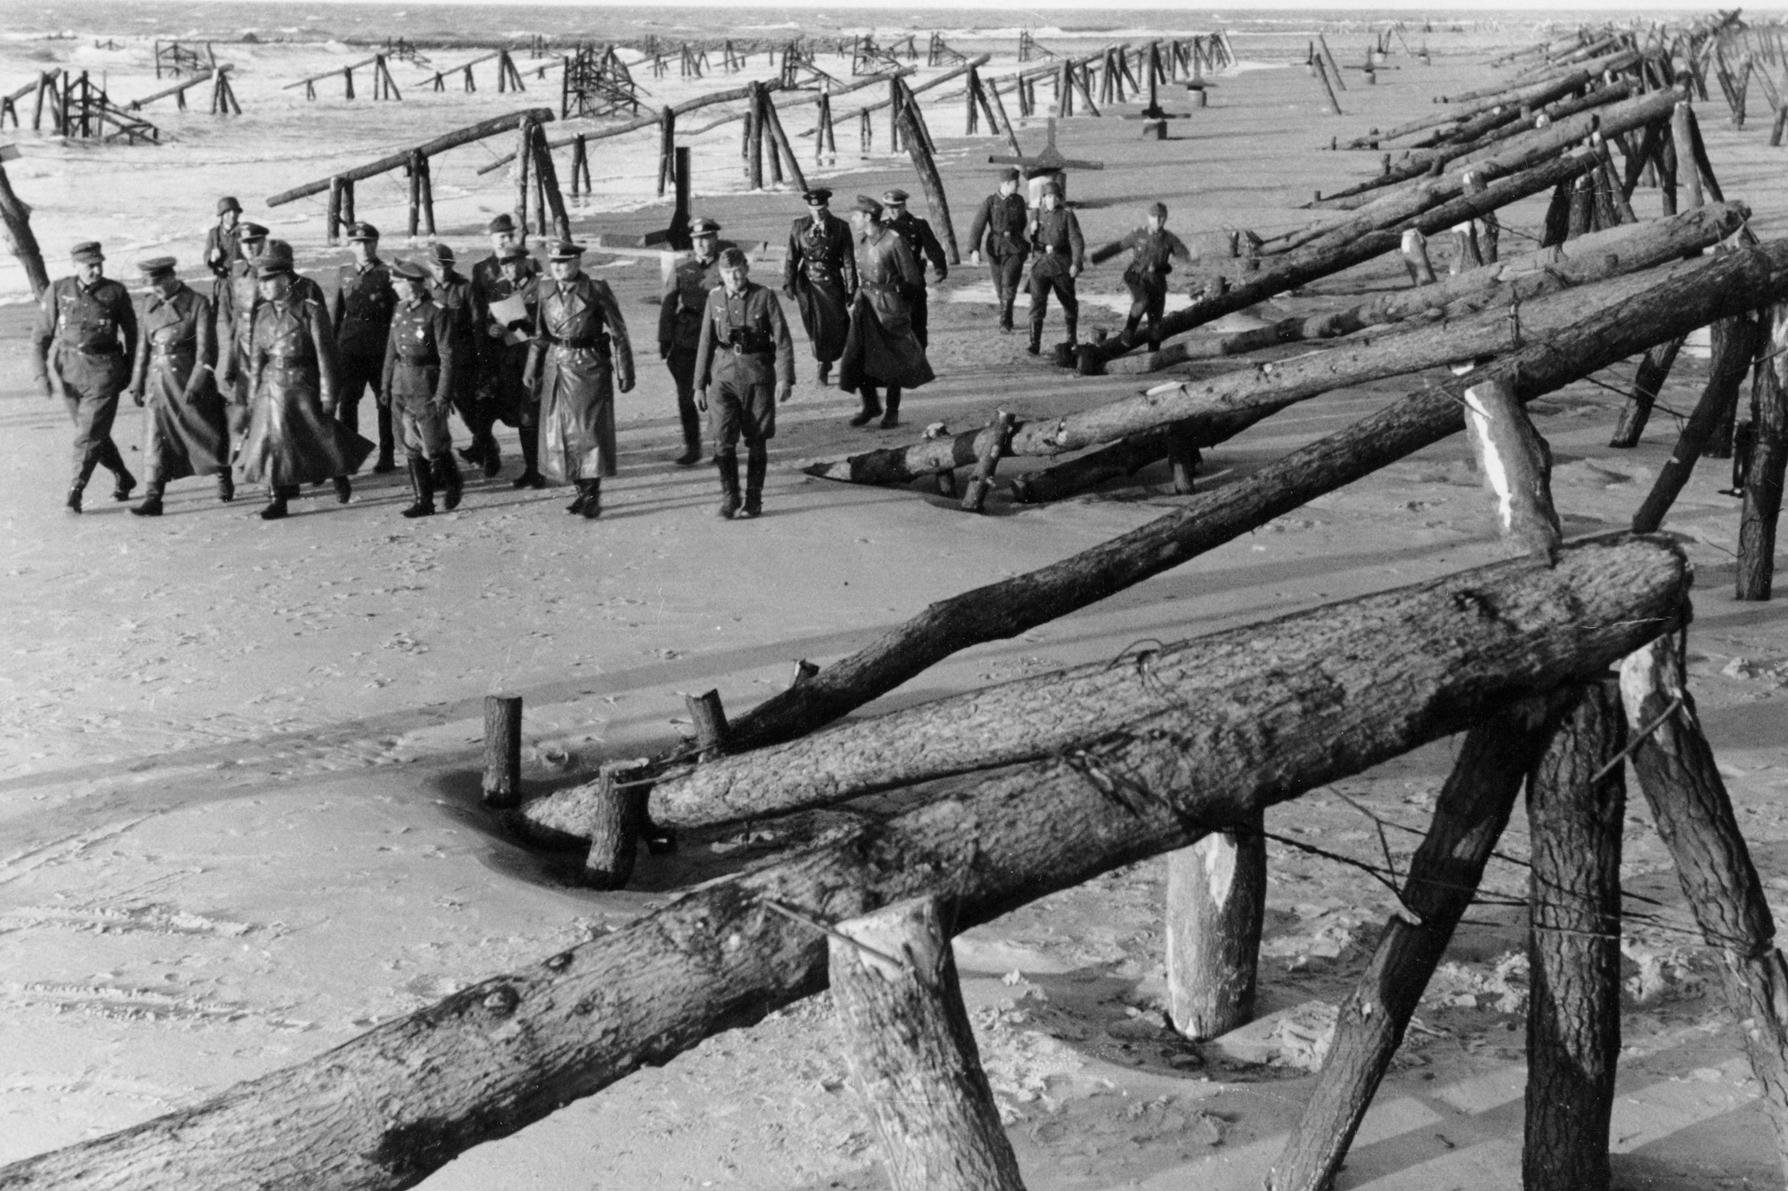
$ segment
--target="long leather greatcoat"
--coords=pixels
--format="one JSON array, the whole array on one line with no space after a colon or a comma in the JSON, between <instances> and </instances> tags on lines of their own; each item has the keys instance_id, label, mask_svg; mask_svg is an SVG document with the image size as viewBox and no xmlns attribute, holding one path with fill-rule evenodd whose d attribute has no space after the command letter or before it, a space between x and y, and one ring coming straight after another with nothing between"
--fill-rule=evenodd
<instances>
[{"instance_id":1,"label":"long leather greatcoat","mask_svg":"<svg viewBox=\"0 0 1788 1191\"><path fill-rule=\"evenodd\" d=\"M544 280L539 283L538 319L524 380L539 398L540 472L558 484L616 475L617 454L613 402L615 385L630 390L635 373L626 325L612 291L605 281L581 275L564 282Z\"/></svg>"},{"instance_id":2,"label":"long leather greatcoat","mask_svg":"<svg viewBox=\"0 0 1788 1191\"><path fill-rule=\"evenodd\" d=\"M217 474L229 468L229 430L224 405L211 379L210 367L215 363L212 309L207 299L183 283L168 297L151 291L139 317L139 337L130 389L143 395L145 407L145 464L150 477L164 482L189 476Z\"/></svg>"},{"instance_id":3,"label":"long leather greatcoat","mask_svg":"<svg viewBox=\"0 0 1788 1191\"><path fill-rule=\"evenodd\" d=\"M246 337L252 406L240 453L243 480L287 488L355 472L375 445L348 430L332 417L336 396L336 361L326 313L321 303L299 298L295 290L283 301L262 303L254 310L252 328Z\"/></svg>"}]
</instances>

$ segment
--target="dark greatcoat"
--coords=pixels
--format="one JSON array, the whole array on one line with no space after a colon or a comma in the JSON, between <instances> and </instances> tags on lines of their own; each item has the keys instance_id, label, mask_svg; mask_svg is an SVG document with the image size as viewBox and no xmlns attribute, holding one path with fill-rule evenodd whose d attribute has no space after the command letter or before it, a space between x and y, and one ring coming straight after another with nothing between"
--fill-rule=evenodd
<instances>
[{"instance_id":1,"label":"dark greatcoat","mask_svg":"<svg viewBox=\"0 0 1788 1191\"><path fill-rule=\"evenodd\" d=\"M540 472L551 481L561 484L616 475L617 452L613 403L615 384L631 389L635 372L627 329L612 291L605 281L581 275L565 283L546 279L539 284L538 326L529 354L525 379L540 401Z\"/></svg>"},{"instance_id":2,"label":"dark greatcoat","mask_svg":"<svg viewBox=\"0 0 1788 1191\"><path fill-rule=\"evenodd\" d=\"M254 311L252 328L247 337L252 405L239 456L243 481L287 488L355 473L376 447L334 419L336 364L325 309L319 302L298 299L296 287L284 302L262 302Z\"/></svg>"},{"instance_id":3,"label":"dark greatcoat","mask_svg":"<svg viewBox=\"0 0 1788 1191\"><path fill-rule=\"evenodd\" d=\"M837 360L843 354L849 329L850 296L857 286L856 262L850 225L828 212L818 226L810 216L793 220L784 266L783 287L786 295L795 301L815 359L825 364Z\"/></svg>"},{"instance_id":4,"label":"dark greatcoat","mask_svg":"<svg viewBox=\"0 0 1788 1191\"><path fill-rule=\"evenodd\" d=\"M140 336L135 357L131 390L143 396L145 407L144 445L145 465L150 479L164 482L189 476L218 474L229 469L229 429L225 405L211 379L215 355L210 301L183 283L169 296L151 291L139 317Z\"/></svg>"},{"instance_id":5,"label":"dark greatcoat","mask_svg":"<svg viewBox=\"0 0 1788 1191\"><path fill-rule=\"evenodd\" d=\"M864 385L883 385L912 390L936 378L912 326L908 294L913 286L923 286L923 273L901 237L890 228L878 225L870 230L857 244L860 288L852 310L849 338L840 364L839 387L846 391L857 391Z\"/></svg>"}]
</instances>

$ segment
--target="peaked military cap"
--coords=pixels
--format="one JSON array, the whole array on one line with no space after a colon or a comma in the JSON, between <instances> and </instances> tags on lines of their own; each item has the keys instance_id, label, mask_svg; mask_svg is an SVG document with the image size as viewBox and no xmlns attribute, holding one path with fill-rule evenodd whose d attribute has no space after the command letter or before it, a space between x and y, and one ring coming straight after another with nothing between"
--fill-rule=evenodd
<instances>
[{"instance_id":1,"label":"peaked military cap","mask_svg":"<svg viewBox=\"0 0 1788 1191\"><path fill-rule=\"evenodd\" d=\"M268 236L268 228L253 222L246 222L240 225L239 236L240 241L252 241L264 239Z\"/></svg>"},{"instance_id":2,"label":"peaked military cap","mask_svg":"<svg viewBox=\"0 0 1788 1191\"><path fill-rule=\"evenodd\" d=\"M439 263L452 264L456 258L452 249L443 243L435 242L428 247L429 258Z\"/></svg>"},{"instance_id":3,"label":"peaked military cap","mask_svg":"<svg viewBox=\"0 0 1788 1191\"><path fill-rule=\"evenodd\" d=\"M266 279L276 276L293 274L293 266L289 257L269 255L257 262L256 271L258 279Z\"/></svg>"},{"instance_id":4,"label":"peaked military cap","mask_svg":"<svg viewBox=\"0 0 1788 1191\"><path fill-rule=\"evenodd\" d=\"M80 263L94 263L103 262L105 258L102 252L100 242L94 241L76 243L71 250L71 260Z\"/></svg>"},{"instance_id":5,"label":"peaked military cap","mask_svg":"<svg viewBox=\"0 0 1788 1191\"><path fill-rule=\"evenodd\" d=\"M806 191L803 195L804 201L810 205L823 205L829 202L833 192L829 188L818 187Z\"/></svg>"},{"instance_id":6,"label":"peaked military cap","mask_svg":"<svg viewBox=\"0 0 1788 1191\"><path fill-rule=\"evenodd\" d=\"M500 262L505 262L525 260L529 258L529 251L521 245L509 244L498 250L495 255Z\"/></svg>"},{"instance_id":7,"label":"peaked military cap","mask_svg":"<svg viewBox=\"0 0 1788 1191\"><path fill-rule=\"evenodd\" d=\"M281 239L270 239L267 244L263 256L268 259L277 259L282 260L289 266L294 263L294 255L292 247L288 242Z\"/></svg>"},{"instance_id":8,"label":"peaked military cap","mask_svg":"<svg viewBox=\"0 0 1788 1191\"><path fill-rule=\"evenodd\" d=\"M501 213L492 218L487 225L487 234L512 233L517 230L512 216L507 213Z\"/></svg>"},{"instance_id":9,"label":"peaked military cap","mask_svg":"<svg viewBox=\"0 0 1788 1191\"><path fill-rule=\"evenodd\" d=\"M868 196L859 194L851 210L864 212L879 217L882 213L882 205L874 199Z\"/></svg>"},{"instance_id":10,"label":"peaked military cap","mask_svg":"<svg viewBox=\"0 0 1788 1191\"><path fill-rule=\"evenodd\" d=\"M696 218L691 224L690 231L691 236L717 236L722 226L716 220L706 217Z\"/></svg>"},{"instance_id":11,"label":"peaked military cap","mask_svg":"<svg viewBox=\"0 0 1788 1191\"><path fill-rule=\"evenodd\" d=\"M556 241L551 244L549 252L549 259L555 261L577 260L585 253L585 246L571 241Z\"/></svg>"},{"instance_id":12,"label":"peaked military cap","mask_svg":"<svg viewBox=\"0 0 1788 1191\"><path fill-rule=\"evenodd\" d=\"M374 225L366 222L357 222L352 225L347 239L351 241L376 241L380 239L380 233Z\"/></svg>"},{"instance_id":13,"label":"peaked military cap","mask_svg":"<svg viewBox=\"0 0 1788 1191\"><path fill-rule=\"evenodd\" d=\"M427 276L426 271L419 265L413 262L404 260L399 260L391 263L388 268L390 273L395 276L412 281L420 282L426 280Z\"/></svg>"},{"instance_id":14,"label":"peaked military cap","mask_svg":"<svg viewBox=\"0 0 1788 1191\"><path fill-rule=\"evenodd\" d=\"M909 198L908 192L897 187L883 192L882 201L886 204L892 206L904 206Z\"/></svg>"},{"instance_id":15,"label":"peaked military cap","mask_svg":"<svg viewBox=\"0 0 1788 1191\"><path fill-rule=\"evenodd\" d=\"M138 268L146 277L152 278L163 273L171 273L175 270L177 262L175 258L167 256L143 259L136 263Z\"/></svg>"},{"instance_id":16,"label":"peaked military cap","mask_svg":"<svg viewBox=\"0 0 1788 1191\"><path fill-rule=\"evenodd\" d=\"M232 211L241 213L242 208L238 200L233 196L222 196L216 204L216 214L220 215Z\"/></svg>"}]
</instances>

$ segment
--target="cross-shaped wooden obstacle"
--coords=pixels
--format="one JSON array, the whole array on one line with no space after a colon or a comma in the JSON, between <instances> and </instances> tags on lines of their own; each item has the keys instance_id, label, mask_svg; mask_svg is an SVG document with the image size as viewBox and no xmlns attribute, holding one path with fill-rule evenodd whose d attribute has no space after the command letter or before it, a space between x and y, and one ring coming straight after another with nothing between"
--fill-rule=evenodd
<instances>
[{"instance_id":1,"label":"cross-shaped wooden obstacle","mask_svg":"<svg viewBox=\"0 0 1788 1191\"><path fill-rule=\"evenodd\" d=\"M989 155L988 161L993 164L1016 165L1022 170L1027 181L1042 179L1055 181L1061 186L1065 202L1066 181L1065 170L1070 169L1103 170L1103 162L1064 158L1056 145L1056 118L1052 116L1046 122L1046 144L1043 150L1035 156Z\"/></svg>"}]
</instances>

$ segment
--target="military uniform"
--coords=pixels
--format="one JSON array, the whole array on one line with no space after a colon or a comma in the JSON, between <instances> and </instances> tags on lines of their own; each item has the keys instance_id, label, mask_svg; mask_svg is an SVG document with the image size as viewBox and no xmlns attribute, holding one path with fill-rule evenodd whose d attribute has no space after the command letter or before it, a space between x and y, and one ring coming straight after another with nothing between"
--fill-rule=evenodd
<instances>
[{"instance_id":1,"label":"military uniform","mask_svg":"<svg viewBox=\"0 0 1788 1191\"><path fill-rule=\"evenodd\" d=\"M417 502L403 514L412 517L433 513L433 473L437 471L447 480L447 507L452 510L459 502L458 471L452 461L447 419L458 371L469 364L459 354L461 349L450 312L437 305L424 289L415 300L399 302L390 321L382 367L382 390L400 430Z\"/></svg>"},{"instance_id":2,"label":"military uniform","mask_svg":"<svg viewBox=\"0 0 1788 1191\"><path fill-rule=\"evenodd\" d=\"M921 386L935 377L912 327L908 294L924 280L921 271L902 238L889 227L877 224L857 241L859 289L852 311L849 342L840 365L839 388L860 392L864 407L852 424L861 426L884 409L877 391L879 385L887 388L883 428L896 426L902 390Z\"/></svg>"},{"instance_id":3,"label":"military uniform","mask_svg":"<svg viewBox=\"0 0 1788 1191\"><path fill-rule=\"evenodd\" d=\"M969 236L971 250L981 252L986 256L1000 305L1000 328L1010 332L1013 324L1013 308L1030 248L1027 236L1028 207L1022 194L1003 195L995 192L984 200L971 225Z\"/></svg>"},{"instance_id":4,"label":"military uniform","mask_svg":"<svg viewBox=\"0 0 1788 1191\"><path fill-rule=\"evenodd\" d=\"M126 500L136 485L111 437L119 396L127 385L137 342L137 319L127 289L117 281L102 276L87 286L74 276L54 281L41 297L32 337L32 362L37 379L47 393L60 392L76 429L69 508L79 512L81 493L95 467L102 464L115 474L114 499ZM100 260L98 244L78 246L75 259L82 260L87 252Z\"/></svg>"},{"instance_id":5,"label":"military uniform","mask_svg":"<svg viewBox=\"0 0 1788 1191\"><path fill-rule=\"evenodd\" d=\"M240 245L240 224L226 229L220 223L208 229L205 252L205 260L208 268L217 279L227 277L236 263L242 259Z\"/></svg>"},{"instance_id":6,"label":"military uniform","mask_svg":"<svg viewBox=\"0 0 1788 1191\"><path fill-rule=\"evenodd\" d=\"M761 492L767 468L767 441L775 435L776 387L794 385L793 345L785 317L775 294L748 279L737 295L728 292L723 284L709 292L699 327L693 379L696 389L708 391L711 429L724 497L723 516L728 506L739 507L736 444L742 435L747 445L747 476L743 508L747 516L756 516L761 509Z\"/></svg>"},{"instance_id":7,"label":"military uniform","mask_svg":"<svg viewBox=\"0 0 1788 1191\"><path fill-rule=\"evenodd\" d=\"M1163 228L1151 232L1145 228L1133 230L1119 242L1123 248L1133 250L1134 256L1122 277L1133 299L1123 333L1124 344L1131 345L1141 320L1147 317L1150 350L1160 350L1160 321L1163 315L1167 289L1166 277L1172 270L1172 257L1190 260L1189 249L1177 236Z\"/></svg>"},{"instance_id":8,"label":"military uniform","mask_svg":"<svg viewBox=\"0 0 1788 1191\"><path fill-rule=\"evenodd\" d=\"M252 380L251 343L255 314L262 302L258 287L258 272L262 264L283 261L291 275L291 301L313 303L323 315L325 332L329 334L333 348L333 329L328 325L327 299L320 285L292 269L292 253L289 243L272 239L259 257L243 259L231 275L228 336L224 336L222 315L219 319L219 381L229 400L246 413L252 404L254 391Z\"/></svg>"},{"instance_id":9,"label":"military uniform","mask_svg":"<svg viewBox=\"0 0 1788 1191\"><path fill-rule=\"evenodd\" d=\"M475 355L469 366L473 369L473 386L480 402L487 404L494 419L514 428L532 424L528 401L519 384L527 346L508 344L488 332L494 325L491 306L521 292L530 308L533 304L533 287L540 274L538 262L523 254L520 281L512 285L503 274L501 258L495 253L474 263L470 276L474 316Z\"/></svg>"},{"instance_id":10,"label":"military uniform","mask_svg":"<svg viewBox=\"0 0 1788 1191\"><path fill-rule=\"evenodd\" d=\"M676 390L678 414L686 451L678 462L699 458L701 447L701 426L694 400L697 355L708 297L720 287L719 253L733 246L732 242L703 237L714 246L714 255L704 258L691 254L680 258L662 290L658 331L659 352L672 376Z\"/></svg>"},{"instance_id":11,"label":"military uniform","mask_svg":"<svg viewBox=\"0 0 1788 1191\"><path fill-rule=\"evenodd\" d=\"M376 466L388 470L394 452L395 440L391 409L384 395L382 370L390 325L397 300L392 288L390 271L383 262L374 257L363 264L357 262L340 266L336 290L328 302L329 321L334 333L339 374L339 399L335 415L349 430L357 433L359 405L370 385L375 403L379 454Z\"/></svg>"},{"instance_id":12,"label":"military uniform","mask_svg":"<svg viewBox=\"0 0 1788 1191\"><path fill-rule=\"evenodd\" d=\"M1031 267L1030 288L1030 349L1033 354L1039 351L1049 296L1052 290L1062 304L1067 340L1072 345L1077 339L1078 306L1074 274L1084 267L1085 244L1074 213L1059 204L1052 210L1039 210L1033 215L1026 235L1038 257Z\"/></svg>"},{"instance_id":13,"label":"military uniform","mask_svg":"<svg viewBox=\"0 0 1788 1191\"><path fill-rule=\"evenodd\" d=\"M821 380L843 353L848 332L851 296L857 285L853 238L849 225L827 211L822 211L819 219L804 217L793 220L785 259L782 288L785 294L795 301L815 359L820 362Z\"/></svg>"},{"instance_id":14,"label":"military uniform","mask_svg":"<svg viewBox=\"0 0 1788 1191\"><path fill-rule=\"evenodd\" d=\"M453 271L449 260L438 277L429 282L430 297L447 315L458 359L472 361L476 354L477 314L472 282L468 277ZM471 461L484 461L487 451L497 446L490 434L496 416L490 404L480 400L473 367L462 367L452 377L451 398L453 409L458 412L471 437L471 443L461 455Z\"/></svg>"},{"instance_id":15,"label":"military uniform","mask_svg":"<svg viewBox=\"0 0 1788 1191\"><path fill-rule=\"evenodd\" d=\"M929 261L940 283L948 277L948 265L945 251L928 221L903 209L885 224L902 238L915 262ZM922 277L919 284L907 293L914 335L922 346L928 347L928 293Z\"/></svg>"},{"instance_id":16,"label":"military uniform","mask_svg":"<svg viewBox=\"0 0 1788 1191\"><path fill-rule=\"evenodd\" d=\"M614 295L606 282L582 274L565 281L547 279L540 282L538 326L529 353L526 379L540 399L541 472L552 482L577 484L580 495L570 511L596 516L600 479L616 475L617 453L613 404L615 387L627 392L633 387L634 368L627 330Z\"/></svg>"},{"instance_id":17,"label":"military uniform","mask_svg":"<svg viewBox=\"0 0 1788 1191\"><path fill-rule=\"evenodd\" d=\"M216 355L210 301L181 282L168 296L156 289L145 299L130 389L139 404L145 405L144 448L147 487L144 505L133 511L149 515L159 514L163 489L168 481L196 475L219 475L219 496L226 501L234 495L230 474L230 432L223 402L210 378Z\"/></svg>"},{"instance_id":18,"label":"military uniform","mask_svg":"<svg viewBox=\"0 0 1788 1191\"><path fill-rule=\"evenodd\" d=\"M284 300L259 302L246 337L252 405L240 452L242 479L267 484L272 500L262 516L268 520L286 515L285 502L304 484L344 478L358 470L374 447L334 419L337 374L327 312L318 300L300 296L295 284Z\"/></svg>"}]
</instances>

